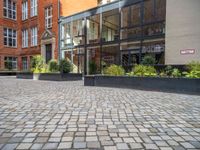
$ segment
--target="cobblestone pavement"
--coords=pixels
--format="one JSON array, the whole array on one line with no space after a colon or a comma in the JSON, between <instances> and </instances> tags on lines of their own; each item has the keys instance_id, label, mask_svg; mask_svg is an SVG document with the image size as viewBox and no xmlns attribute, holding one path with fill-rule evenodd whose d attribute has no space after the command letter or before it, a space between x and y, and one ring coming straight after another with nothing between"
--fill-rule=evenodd
<instances>
[{"instance_id":1,"label":"cobblestone pavement","mask_svg":"<svg viewBox=\"0 0 200 150\"><path fill-rule=\"evenodd\" d=\"M173 149L177 150L188 149L200 149L200 96L195 96L179 94L173 94L158 92L148 92L136 90L93 87L84 87L82 82L78 81L74 82L54 82L23 80L18 80L12 77L0 77L0 149L6 150L19 149L98 149L104 150L143 149L154 149L169 150Z\"/></svg>"}]
</instances>

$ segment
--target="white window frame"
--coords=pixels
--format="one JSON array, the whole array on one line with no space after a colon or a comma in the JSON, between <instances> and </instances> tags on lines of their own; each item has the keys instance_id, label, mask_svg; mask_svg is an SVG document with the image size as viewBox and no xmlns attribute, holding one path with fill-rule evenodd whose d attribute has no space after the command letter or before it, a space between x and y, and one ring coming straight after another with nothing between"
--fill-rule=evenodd
<instances>
[{"instance_id":1,"label":"white window frame","mask_svg":"<svg viewBox=\"0 0 200 150\"><path fill-rule=\"evenodd\" d=\"M14 20L17 20L17 5L15 1L10 0L4 0L3 3L3 16L6 18ZM9 7L8 3L9 5L9 1L10 1L10 9ZM11 14L11 18L9 15L9 11ZM4 11L6 11L6 15L5 16Z\"/></svg>"},{"instance_id":2,"label":"white window frame","mask_svg":"<svg viewBox=\"0 0 200 150\"><path fill-rule=\"evenodd\" d=\"M38 0L31 0L31 17L37 16L38 14Z\"/></svg>"},{"instance_id":3,"label":"white window frame","mask_svg":"<svg viewBox=\"0 0 200 150\"><path fill-rule=\"evenodd\" d=\"M3 30L4 40L4 46L11 47L12 47L16 48L17 46L17 31L13 29L8 28L4 28ZM12 42L11 46L10 44L9 46L9 40L13 41ZM6 39L6 43L5 45L5 41ZM12 31L11 32L11 33L8 32ZM6 32L6 36L5 34ZM14 44L15 42L15 46Z\"/></svg>"},{"instance_id":4,"label":"white window frame","mask_svg":"<svg viewBox=\"0 0 200 150\"><path fill-rule=\"evenodd\" d=\"M48 28L52 28L53 16L53 7L51 6L46 8L45 9L45 27Z\"/></svg>"},{"instance_id":5,"label":"white window frame","mask_svg":"<svg viewBox=\"0 0 200 150\"><path fill-rule=\"evenodd\" d=\"M22 30L22 48L27 48L28 46L28 29L24 29L26 30Z\"/></svg>"},{"instance_id":6,"label":"white window frame","mask_svg":"<svg viewBox=\"0 0 200 150\"><path fill-rule=\"evenodd\" d=\"M24 20L28 19L28 1L26 0L27 1L23 1L22 4L22 20Z\"/></svg>"},{"instance_id":7,"label":"white window frame","mask_svg":"<svg viewBox=\"0 0 200 150\"><path fill-rule=\"evenodd\" d=\"M32 29L31 27L31 46L37 46L38 44L38 28L37 27L33 27Z\"/></svg>"}]
</instances>

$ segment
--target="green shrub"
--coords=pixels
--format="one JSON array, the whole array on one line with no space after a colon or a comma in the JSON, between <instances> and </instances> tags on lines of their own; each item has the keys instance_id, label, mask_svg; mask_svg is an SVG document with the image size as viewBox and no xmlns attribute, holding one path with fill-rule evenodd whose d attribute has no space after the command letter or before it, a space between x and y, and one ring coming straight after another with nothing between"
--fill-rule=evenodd
<instances>
[{"instance_id":1,"label":"green shrub","mask_svg":"<svg viewBox=\"0 0 200 150\"><path fill-rule=\"evenodd\" d=\"M47 72L47 68L48 68L46 64L45 65L44 60L42 56L38 55L34 56L31 60L31 70L35 73L46 73Z\"/></svg>"},{"instance_id":2,"label":"green shrub","mask_svg":"<svg viewBox=\"0 0 200 150\"><path fill-rule=\"evenodd\" d=\"M104 72L106 75L117 76L121 76L125 75L125 70L120 66L115 65L111 65L111 66L106 68L104 71Z\"/></svg>"},{"instance_id":3,"label":"green shrub","mask_svg":"<svg viewBox=\"0 0 200 150\"><path fill-rule=\"evenodd\" d=\"M96 74L97 70L97 66L95 62L94 61L90 61L89 64L89 74Z\"/></svg>"},{"instance_id":4,"label":"green shrub","mask_svg":"<svg viewBox=\"0 0 200 150\"><path fill-rule=\"evenodd\" d=\"M156 69L152 66L138 65L137 65L132 69L134 70L130 73L128 74L131 76L148 77L153 77L157 76L157 74Z\"/></svg>"},{"instance_id":5,"label":"green shrub","mask_svg":"<svg viewBox=\"0 0 200 150\"><path fill-rule=\"evenodd\" d=\"M32 60L31 58L31 62L30 65L32 66L30 66L33 71L36 67L38 68L42 68L45 63L43 57L40 55L35 55L37 56L33 56Z\"/></svg>"},{"instance_id":6,"label":"green shrub","mask_svg":"<svg viewBox=\"0 0 200 150\"><path fill-rule=\"evenodd\" d=\"M196 62L194 61L190 63L187 65L187 68L190 70L187 72L182 73L186 76L184 77L191 78L200 78L200 62Z\"/></svg>"},{"instance_id":7,"label":"green shrub","mask_svg":"<svg viewBox=\"0 0 200 150\"><path fill-rule=\"evenodd\" d=\"M71 62L67 61L69 60L63 59L60 61L59 71L63 73L68 73L72 71L73 69L73 64L72 66Z\"/></svg>"},{"instance_id":8,"label":"green shrub","mask_svg":"<svg viewBox=\"0 0 200 150\"><path fill-rule=\"evenodd\" d=\"M172 76L173 69L174 68L170 65L166 67L165 70L165 74L168 76Z\"/></svg>"},{"instance_id":9,"label":"green shrub","mask_svg":"<svg viewBox=\"0 0 200 150\"><path fill-rule=\"evenodd\" d=\"M48 73L48 65L44 64L43 65L40 69L39 67L34 68L33 73Z\"/></svg>"},{"instance_id":10,"label":"green shrub","mask_svg":"<svg viewBox=\"0 0 200 150\"><path fill-rule=\"evenodd\" d=\"M174 68L171 74L172 77L181 77L182 75L182 73L178 70L180 69Z\"/></svg>"},{"instance_id":11,"label":"green shrub","mask_svg":"<svg viewBox=\"0 0 200 150\"><path fill-rule=\"evenodd\" d=\"M154 57L150 55L145 55L141 63L141 64L146 65L151 65L156 64L156 61Z\"/></svg>"},{"instance_id":12,"label":"green shrub","mask_svg":"<svg viewBox=\"0 0 200 150\"><path fill-rule=\"evenodd\" d=\"M59 67L56 60L51 60L50 62L49 60L48 67L49 72L58 72L59 71Z\"/></svg>"}]
</instances>

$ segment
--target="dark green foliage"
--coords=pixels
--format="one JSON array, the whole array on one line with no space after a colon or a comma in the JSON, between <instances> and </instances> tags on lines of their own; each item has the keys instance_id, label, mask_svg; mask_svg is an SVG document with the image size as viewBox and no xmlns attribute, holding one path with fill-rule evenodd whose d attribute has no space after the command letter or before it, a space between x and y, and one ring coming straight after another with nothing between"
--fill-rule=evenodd
<instances>
[{"instance_id":1,"label":"dark green foliage","mask_svg":"<svg viewBox=\"0 0 200 150\"><path fill-rule=\"evenodd\" d=\"M146 65L151 65L156 64L156 61L154 57L150 55L146 55L146 57L145 55L141 63L141 64Z\"/></svg>"},{"instance_id":2,"label":"dark green foliage","mask_svg":"<svg viewBox=\"0 0 200 150\"><path fill-rule=\"evenodd\" d=\"M97 66L95 62L94 61L90 61L89 64L89 74L96 74L97 70Z\"/></svg>"},{"instance_id":3,"label":"dark green foliage","mask_svg":"<svg viewBox=\"0 0 200 150\"><path fill-rule=\"evenodd\" d=\"M72 71L73 70L73 66L72 66L71 62L67 61L69 60L63 59L60 61L59 71L62 73L68 73Z\"/></svg>"},{"instance_id":4,"label":"dark green foliage","mask_svg":"<svg viewBox=\"0 0 200 150\"><path fill-rule=\"evenodd\" d=\"M49 72L58 72L59 71L59 67L56 60L51 60L50 62L49 60L48 67Z\"/></svg>"}]
</instances>

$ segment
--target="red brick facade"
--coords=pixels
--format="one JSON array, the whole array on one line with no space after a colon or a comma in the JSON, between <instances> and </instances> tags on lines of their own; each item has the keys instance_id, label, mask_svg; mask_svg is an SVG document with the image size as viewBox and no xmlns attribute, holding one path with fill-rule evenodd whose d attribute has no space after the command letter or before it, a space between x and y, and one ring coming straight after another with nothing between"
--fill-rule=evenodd
<instances>
[{"instance_id":1,"label":"red brick facade","mask_svg":"<svg viewBox=\"0 0 200 150\"><path fill-rule=\"evenodd\" d=\"M22 18L22 4L23 0L12 0L16 2L17 6L17 18L16 20L6 19L3 15L3 0L1 0L0 3L0 58L0 70L5 70L4 59L6 57L17 57L17 70L22 70L22 57L26 57L28 61L28 65L30 62L30 57L35 55L42 54L42 48L43 46L43 50L45 45L41 45L45 43L45 41L42 42L42 37L46 31L45 24L45 8L51 6L52 6L53 13L53 17L52 28L47 30L51 32L54 39L54 43L52 57L55 59L59 58L58 57L58 23L59 15L58 10L59 6L58 4L59 0L38 0L38 12L37 16L33 17L32 18L30 14L31 10L31 0L27 0L28 2L28 19L27 19L23 21ZM97 6L97 0L79 0L79 4L78 5L74 4L74 0L60 0L60 15L63 16L68 16L75 13L91 8ZM4 34L3 30L5 27L8 28L15 29L17 32L17 46L16 48L8 47L4 46ZM31 28L33 27L37 27L38 31L38 45L33 47L31 47ZM28 47L26 48L22 48L22 30L24 29L28 29Z\"/></svg>"}]
</instances>

